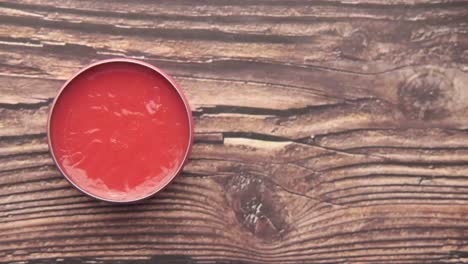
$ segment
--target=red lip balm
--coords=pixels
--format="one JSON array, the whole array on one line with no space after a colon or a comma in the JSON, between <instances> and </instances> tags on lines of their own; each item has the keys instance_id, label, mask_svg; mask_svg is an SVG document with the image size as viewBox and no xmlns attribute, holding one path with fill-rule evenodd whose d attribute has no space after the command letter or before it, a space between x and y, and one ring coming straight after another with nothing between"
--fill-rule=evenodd
<instances>
[{"instance_id":1,"label":"red lip balm","mask_svg":"<svg viewBox=\"0 0 468 264\"><path fill-rule=\"evenodd\" d=\"M188 103L182 92L172 78L159 69L147 63L128 59L113 59L103 61L90 65L78 73L64 85L54 100L48 119L48 143L53 158L58 168L70 183L83 192L97 199L112 202L134 202L151 196L167 185L181 170L189 155L193 141L193 125L192 114Z\"/></svg>"}]
</instances>

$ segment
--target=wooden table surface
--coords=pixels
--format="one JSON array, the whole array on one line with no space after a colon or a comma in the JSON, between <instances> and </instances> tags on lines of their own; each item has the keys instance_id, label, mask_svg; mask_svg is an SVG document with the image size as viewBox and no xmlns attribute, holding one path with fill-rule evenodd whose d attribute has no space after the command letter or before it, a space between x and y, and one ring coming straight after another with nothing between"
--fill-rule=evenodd
<instances>
[{"instance_id":1,"label":"wooden table surface","mask_svg":"<svg viewBox=\"0 0 468 264\"><path fill-rule=\"evenodd\" d=\"M39 263L468 263L468 1L288 0L188 0L138 1L10 0L0 2L0 262ZM196 141L190 161L181 176L162 193L137 205L114 206L88 198L71 187L57 171L48 153L45 125L49 105L63 82L83 66L99 59L123 57L140 59L163 68L179 82L193 107L196 127Z\"/></svg>"}]
</instances>

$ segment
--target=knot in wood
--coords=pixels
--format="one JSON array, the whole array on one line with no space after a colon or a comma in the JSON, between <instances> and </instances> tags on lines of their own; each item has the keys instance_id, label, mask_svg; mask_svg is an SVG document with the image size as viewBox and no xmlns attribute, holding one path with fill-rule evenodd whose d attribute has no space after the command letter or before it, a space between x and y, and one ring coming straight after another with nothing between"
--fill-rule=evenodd
<instances>
[{"instance_id":1,"label":"knot in wood","mask_svg":"<svg viewBox=\"0 0 468 264\"><path fill-rule=\"evenodd\" d=\"M224 184L226 192L227 198L235 213L237 219L242 226L259 238L272 241L278 239L286 228L286 211L279 197L276 193L275 186L267 179L251 175L245 175L241 174L230 177Z\"/></svg>"},{"instance_id":2,"label":"knot in wood","mask_svg":"<svg viewBox=\"0 0 468 264\"><path fill-rule=\"evenodd\" d=\"M413 75L398 88L398 97L400 110L402 111L407 118L414 120L421 120L425 121L443 118L450 114L455 95L451 80L442 73L433 71Z\"/></svg>"}]
</instances>

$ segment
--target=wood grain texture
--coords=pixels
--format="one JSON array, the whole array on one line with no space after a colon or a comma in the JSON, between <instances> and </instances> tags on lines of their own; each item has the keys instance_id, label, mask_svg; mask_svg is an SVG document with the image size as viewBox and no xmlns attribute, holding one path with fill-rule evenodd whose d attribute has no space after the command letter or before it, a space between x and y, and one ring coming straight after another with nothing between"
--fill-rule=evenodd
<instances>
[{"instance_id":1,"label":"wood grain texture","mask_svg":"<svg viewBox=\"0 0 468 264\"><path fill-rule=\"evenodd\" d=\"M468 2L429 0L342 0L264 0L138 1L0 0L0 262L41 263L468 263L468 79ZM165 69L180 83L194 110L196 138L192 156L182 175L164 191L153 198L135 205L115 206L92 200L72 188L57 171L48 153L45 126L48 107L61 84L80 68L94 61L113 57L139 58Z\"/></svg>"}]
</instances>

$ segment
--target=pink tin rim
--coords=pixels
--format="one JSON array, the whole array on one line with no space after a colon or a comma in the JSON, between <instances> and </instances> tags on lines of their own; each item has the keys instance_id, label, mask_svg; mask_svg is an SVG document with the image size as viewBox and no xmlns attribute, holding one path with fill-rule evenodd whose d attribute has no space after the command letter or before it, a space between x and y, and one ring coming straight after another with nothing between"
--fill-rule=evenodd
<instances>
[{"instance_id":1,"label":"pink tin rim","mask_svg":"<svg viewBox=\"0 0 468 264\"><path fill-rule=\"evenodd\" d=\"M183 93L180 87L173 78L162 70L148 63L134 59L122 58L115 58L111 59L101 60L84 67L64 83L55 97L49 110L47 122L47 138L49 150L55 165L67 181L78 190L87 195L98 200L112 203L121 204L132 203L147 199L155 195L169 185L181 172L184 166L187 162L192 149L192 147L194 140L194 125L192 112L187 99ZM100 197L92 194L83 189L72 181L62 169L55 156L51 141L51 137L50 128L51 120L55 106L60 96L70 83L72 81L84 72L96 66L109 63L114 63L117 62L121 62L134 64L146 67L152 70L157 74L158 74L168 81L175 90L181 99L185 107L189 124L189 142L183 159L181 163L174 174L170 177L165 178L155 190L149 194L141 198L130 200L113 200Z\"/></svg>"}]
</instances>

